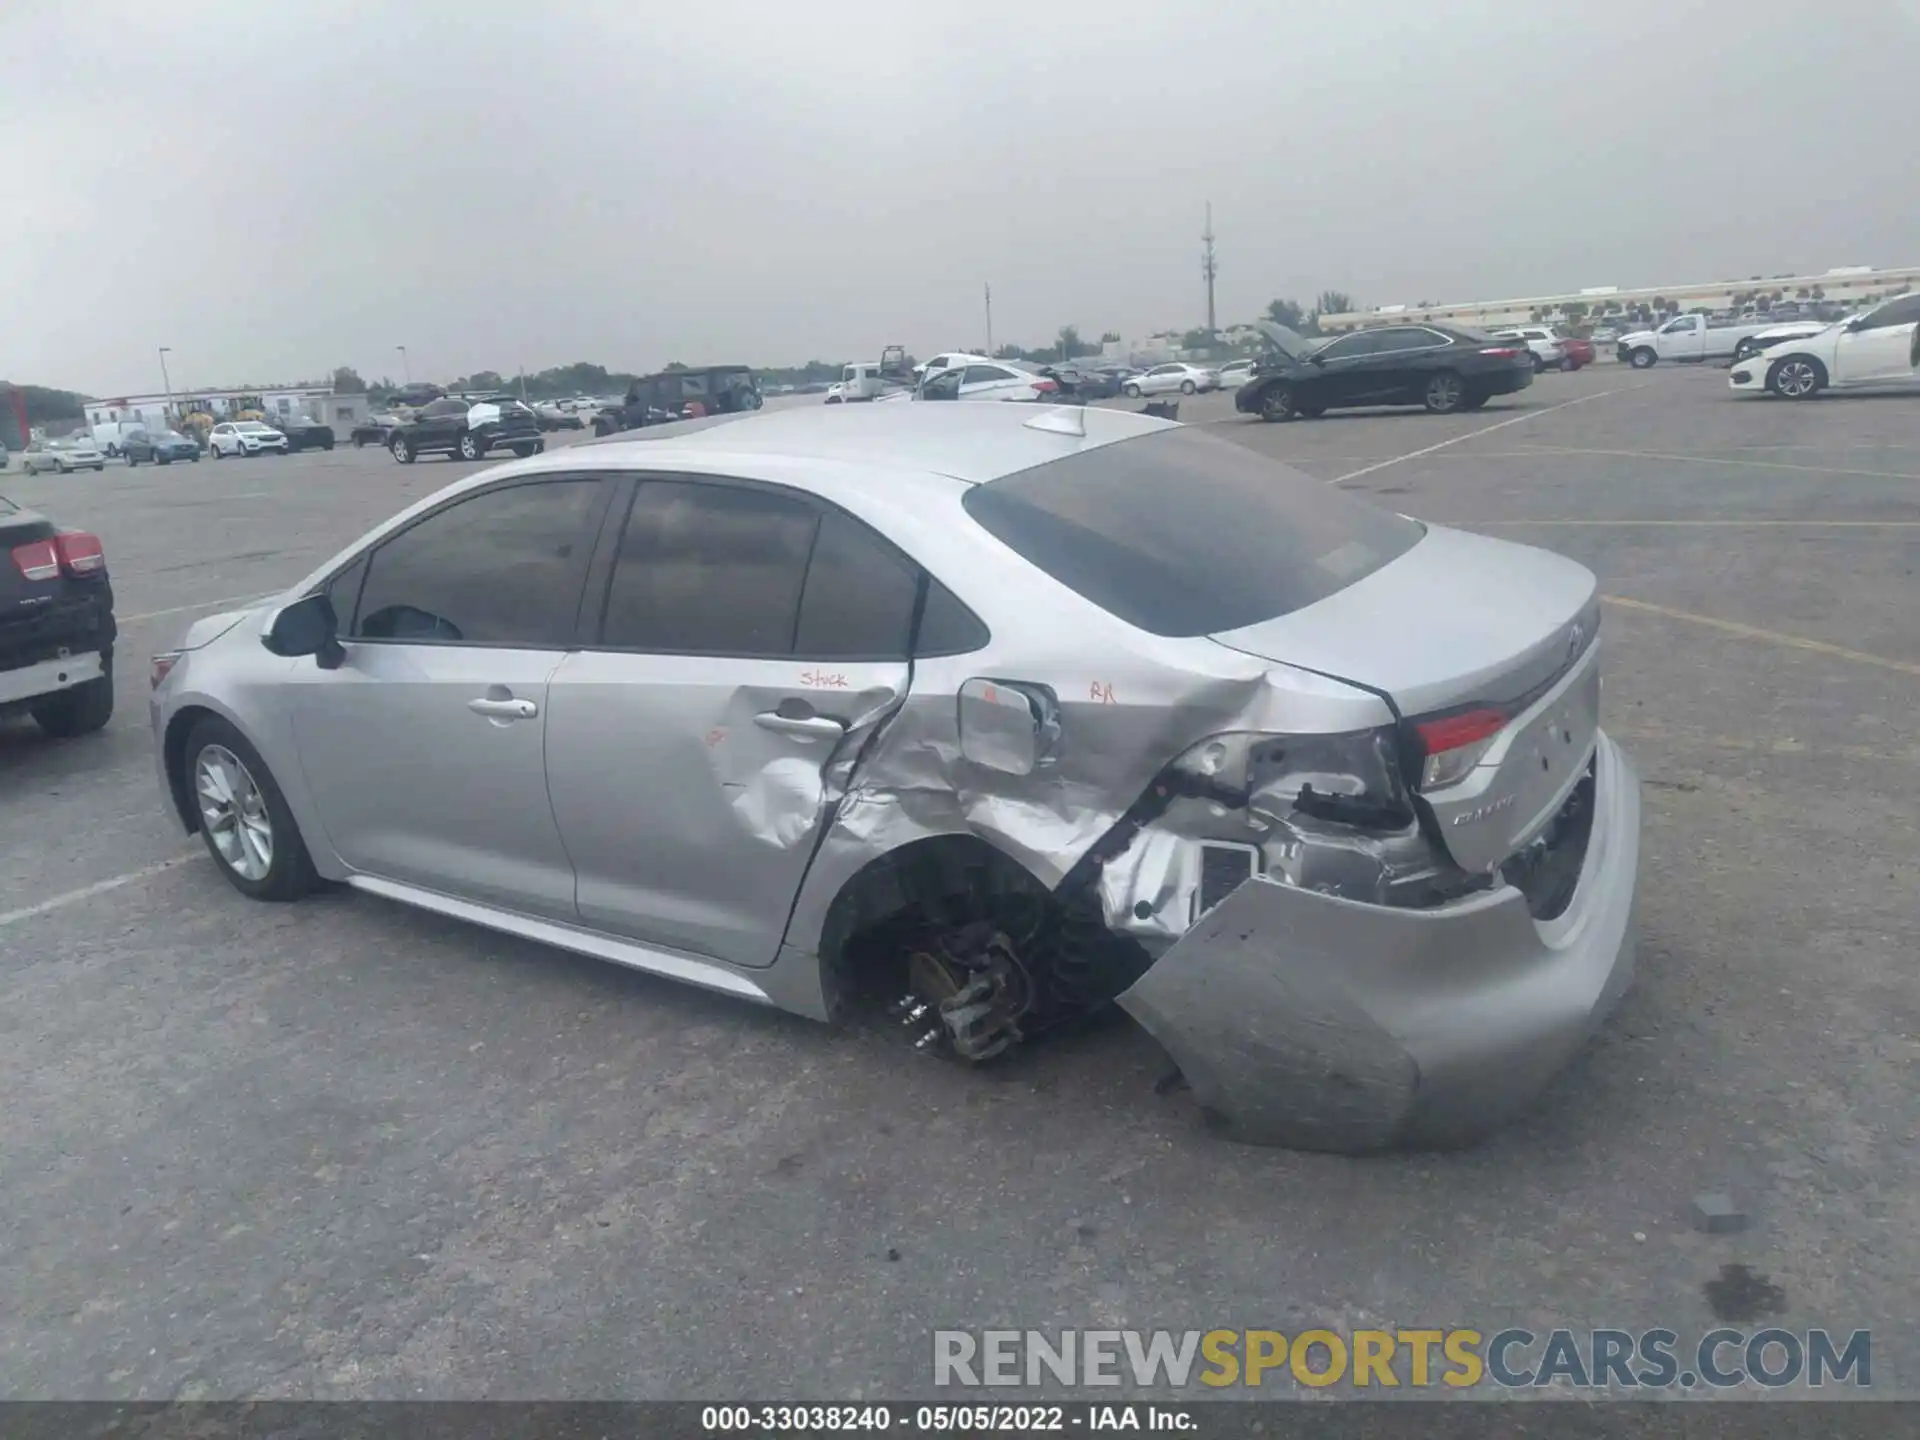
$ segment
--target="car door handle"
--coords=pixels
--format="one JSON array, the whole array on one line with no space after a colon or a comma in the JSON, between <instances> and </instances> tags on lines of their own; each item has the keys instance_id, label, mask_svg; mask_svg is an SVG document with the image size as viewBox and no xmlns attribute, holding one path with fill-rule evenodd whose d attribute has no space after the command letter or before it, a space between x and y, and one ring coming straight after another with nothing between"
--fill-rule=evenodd
<instances>
[{"instance_id":1,"label":"car door handle","mask_svg":"<svg viewBox=\"0 0 1920 1440\"><path fill-rule=\"evenodd\" d=\"M792 717L770 711L756 714L753 721L762 728L801 739L837 739L845 735L845 726L841 721L825 716Z\"/></svg>"},{"instance_id":2,"label":"car door handle","mask_svg":"<svg viewBox=\"0 0 1920 1440\"><path fill-rule=\"evenodd\" d=\"M540 712L536 702L525 698L497 699L481 697L468 701L468 708L472 712L489 718L507 720L513 719L534 718Z\"/></svg>"}]
</instances>

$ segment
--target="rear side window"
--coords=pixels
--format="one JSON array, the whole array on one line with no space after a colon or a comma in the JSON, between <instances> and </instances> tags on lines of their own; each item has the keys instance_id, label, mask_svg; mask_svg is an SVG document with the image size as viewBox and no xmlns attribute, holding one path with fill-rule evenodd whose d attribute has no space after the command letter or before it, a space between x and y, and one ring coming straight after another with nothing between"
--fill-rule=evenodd
<instances>
[{"instance_id":1,"label":"rear side window","mask_svg":"<svg viewBox=\"0 0 1920 1440\"><path fill-rule=\"evenodd\" d=\"M1425 532L1419 524L1360 501L1224 439L1185 426L1088 451L972 488L962 502L975 521L1027 561L1107 612L1151 634L1194 637L1231 630L1300 610L1363 579L1410 549Z\"/></svg>"},{"instance_id":2,"label":"rear side window","mask_svg":"<svg viewBox=\"0 0 1920 1440\"><path fill-rule=\"evenodd\" d=\"M657 652L783 658L886 660L906 658L921 569L855 517L796 496L743 485L647 480L636 494L610 583L601 642L611 648ZM930 577L920 654L962 653L985 644L985 628L957 599Z\"/></svg>"},{"instance_id":3,"label":"rear side window","mask_svg":"<svg viewBox=\"0 0 1920 1440\"><path fill-rule=\"evenodd\" d=\"M1332 342L1317 353L1323 358L1328 360L1353 358L1373 353L1378 346L1380 333L1376 331L1351 333Z\"/></svg>"},{"instance_id":4,"label":"rear side window","mask_svg":"<svg viewBox=\"0 0 1920 1440\"><path fill-rule=\"evenodd\" d=\"M603 629L603 643L614 648L721 655L791 656L798 609L817 518L811 507L795 499L744 487L650 480L639 487L627 520L609 590Z\"/></svg>"},{"instance_id":5,"label":"rear side window","mask_svg":"<svg viewBox=\"0 0 1920 1440\"><path fill-rule=\"evenodd\" d=\"M795 649L798 658L903 659L909 654L914 604L923 573L920 568L865 524L842 512L832 509L822 514L802 595ZM965 653L986 644L986 629L947 588L929 576L927 601L921 622L918 655Z\"/></svg>"},{"instance_id":6,"label":"rear side window","mask_svg":"<svg viewBox=\"0 0 1920 1440\"><path fill-rule=\"evenodd\" d=\"M1874 329L1891 327L1920 321L1920 294L1893 300L1872 313L1863 324L1862 329Z\"/></svg>"},{"instance_id":7,"label":"rear side window","mask_svg":"<svg viewBox=\"0 0 1920 1440\"><path fill-rule=\"evenodd\" d=\"M378 545L369 559L352 630L354 638L415 643L459 643L519 648L557 648L572 644L588 558L598 527L602 493L598 480L562 480L510 486L463 498Z\"/></svg>"}]
</instances>

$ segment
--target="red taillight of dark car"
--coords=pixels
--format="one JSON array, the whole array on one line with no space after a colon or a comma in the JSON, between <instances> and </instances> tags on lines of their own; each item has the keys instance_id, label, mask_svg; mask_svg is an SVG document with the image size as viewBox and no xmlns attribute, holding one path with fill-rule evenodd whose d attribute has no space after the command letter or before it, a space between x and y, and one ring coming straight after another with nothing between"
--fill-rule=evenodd
<instances>
[{"instance_id":1,"label":"red taillight of dark car","mask_svg":"<svg viewBox=\"0 0 1920 1440\"><path fill-rule=\"evenodd\" d=\"M106 562L103 546L99 538L90 532L72 531L57 535L52 542L61 568L69 575L76 578L100 574L106 570Z\"/></svg>"},{"instance_id":2,"label":"red taillight of dark car","mask_svg":"<svg viewBox=\"0 0 1920 1440\"><path fill-rule=\"evenodd\" d=\"M11 551L12 561L21 575L29 581L44 581L56 578L60 572L60 562L54 540L42 540L14 547Z\"/></svg>"},{"instance_id":3,"label":"red taillight of dark car","mask_svg":"<svg viewBox=\"0 0 1920 1440\"><path fill-rule=\"evenodd\" d=\"M1530 352L1522 348L1506 346L1482 347L1479 353L1490 357L1510 359L1516 359Z\"/></svg>"},{"instance_id":4,"label":"red taillight of dark car","mask_svg":"<svg viewBox=\"0 0 1920 1440\"><path fill-rule=\"evenodd\" d=\"M61 533L53 538L26 543L12 548L10 554L14 565L23 578L37 582L55 579L63 574L71 578L84 578L103 574L107 564L99 537L87 532L74 531Z\"/></svg>"}]
</instances>

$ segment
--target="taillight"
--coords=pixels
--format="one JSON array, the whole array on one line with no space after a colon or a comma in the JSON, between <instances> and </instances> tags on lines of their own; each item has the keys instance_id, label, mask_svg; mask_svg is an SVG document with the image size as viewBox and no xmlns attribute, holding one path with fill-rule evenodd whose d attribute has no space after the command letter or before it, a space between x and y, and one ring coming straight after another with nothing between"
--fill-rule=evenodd
<instances>
[{"instance_id":1,"label":"taillight","mask_svg":"<svg viewBox=\"0 0 1920 1440\"><path fill-rule=\"evenodd\" d=\"M1043 378L1033 382L1033 388L1040 393L1052 393L1058 391L1059 387L1057 383L1050 379Z\"/></svg>"},{"instance_id":2,"label":"taillight","mask_svg":"<svg viewBox=\"0 0 1920 1440\"><path fill-rule=\"evenodd\" d=\"M53 540L42 540L14 547L11 552L13 563L25 579L32 581L44 581L56 578L60 570L60 560Z\"/></svg>"},{"instance_id":3,"label":"taillight","mask_svg":"<svg viewBox=\"0 0 1920 1440\"><path fill-rule=\"evenodd\" d=\"M45 581L57 578L63 571L71 577L78 578L104 572L106 563L103 548L98 537L89 532L64 532L51 539L32 542L15 547L10 551L13 562L23 577L31 581Z\"/></svg>"},{"instance_id":4,"label":"taillight","mask_svg":"<svg viewBox=\"0 0 1920 1440\"><path fill-rule=\"evenodd\" d=\"M96 535L88 532L73 531L60 534L53 541L61 566L71 575L77 577L101 573L107 567L102 543Z\"/></svg>"},{"instance_id":5,"label":"taillight","mask_svg":"<svg viewBox=\"0 0 1920 1440\"><path fill-rule=\"evenodd\" d=\"M1423 754L1420 790L1425 791L1455 783L1469 773L1496 736L1507 726L1509 718L1503 711L1489 707L1480 707L1415 723Z\"/></svg>"},{"instance_id":6,"label":"taillight","mask_svg":"<svg viewBox=\"0 0 1920 1440\"><path fill-rule=\"evenodd\" d=\"M1491 357L1512 359L1517 358L1528 352L1522 349L1513 347L1486 347L1481 349L1480 353Z\"/></svg>"}]
</instances>

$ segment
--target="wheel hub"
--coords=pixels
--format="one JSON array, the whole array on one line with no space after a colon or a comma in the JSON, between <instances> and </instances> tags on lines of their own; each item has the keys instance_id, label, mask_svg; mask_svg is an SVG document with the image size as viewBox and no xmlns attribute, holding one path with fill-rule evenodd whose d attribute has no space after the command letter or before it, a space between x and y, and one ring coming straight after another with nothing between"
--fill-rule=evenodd
<instances>
[{"instance_id":1,"label":"wheel hub","mask_svg":"<svg viewBox=\"0 0 1920 1440\"><path fill-rule=\"evenodd\" d=\"M195 785L203 829L222 861L243 878L254 882L264 879L273 864L273 829L264 796L247 767L233 752L215 743L202 748L196 762Z\"/></svg>"}]
</instances>

